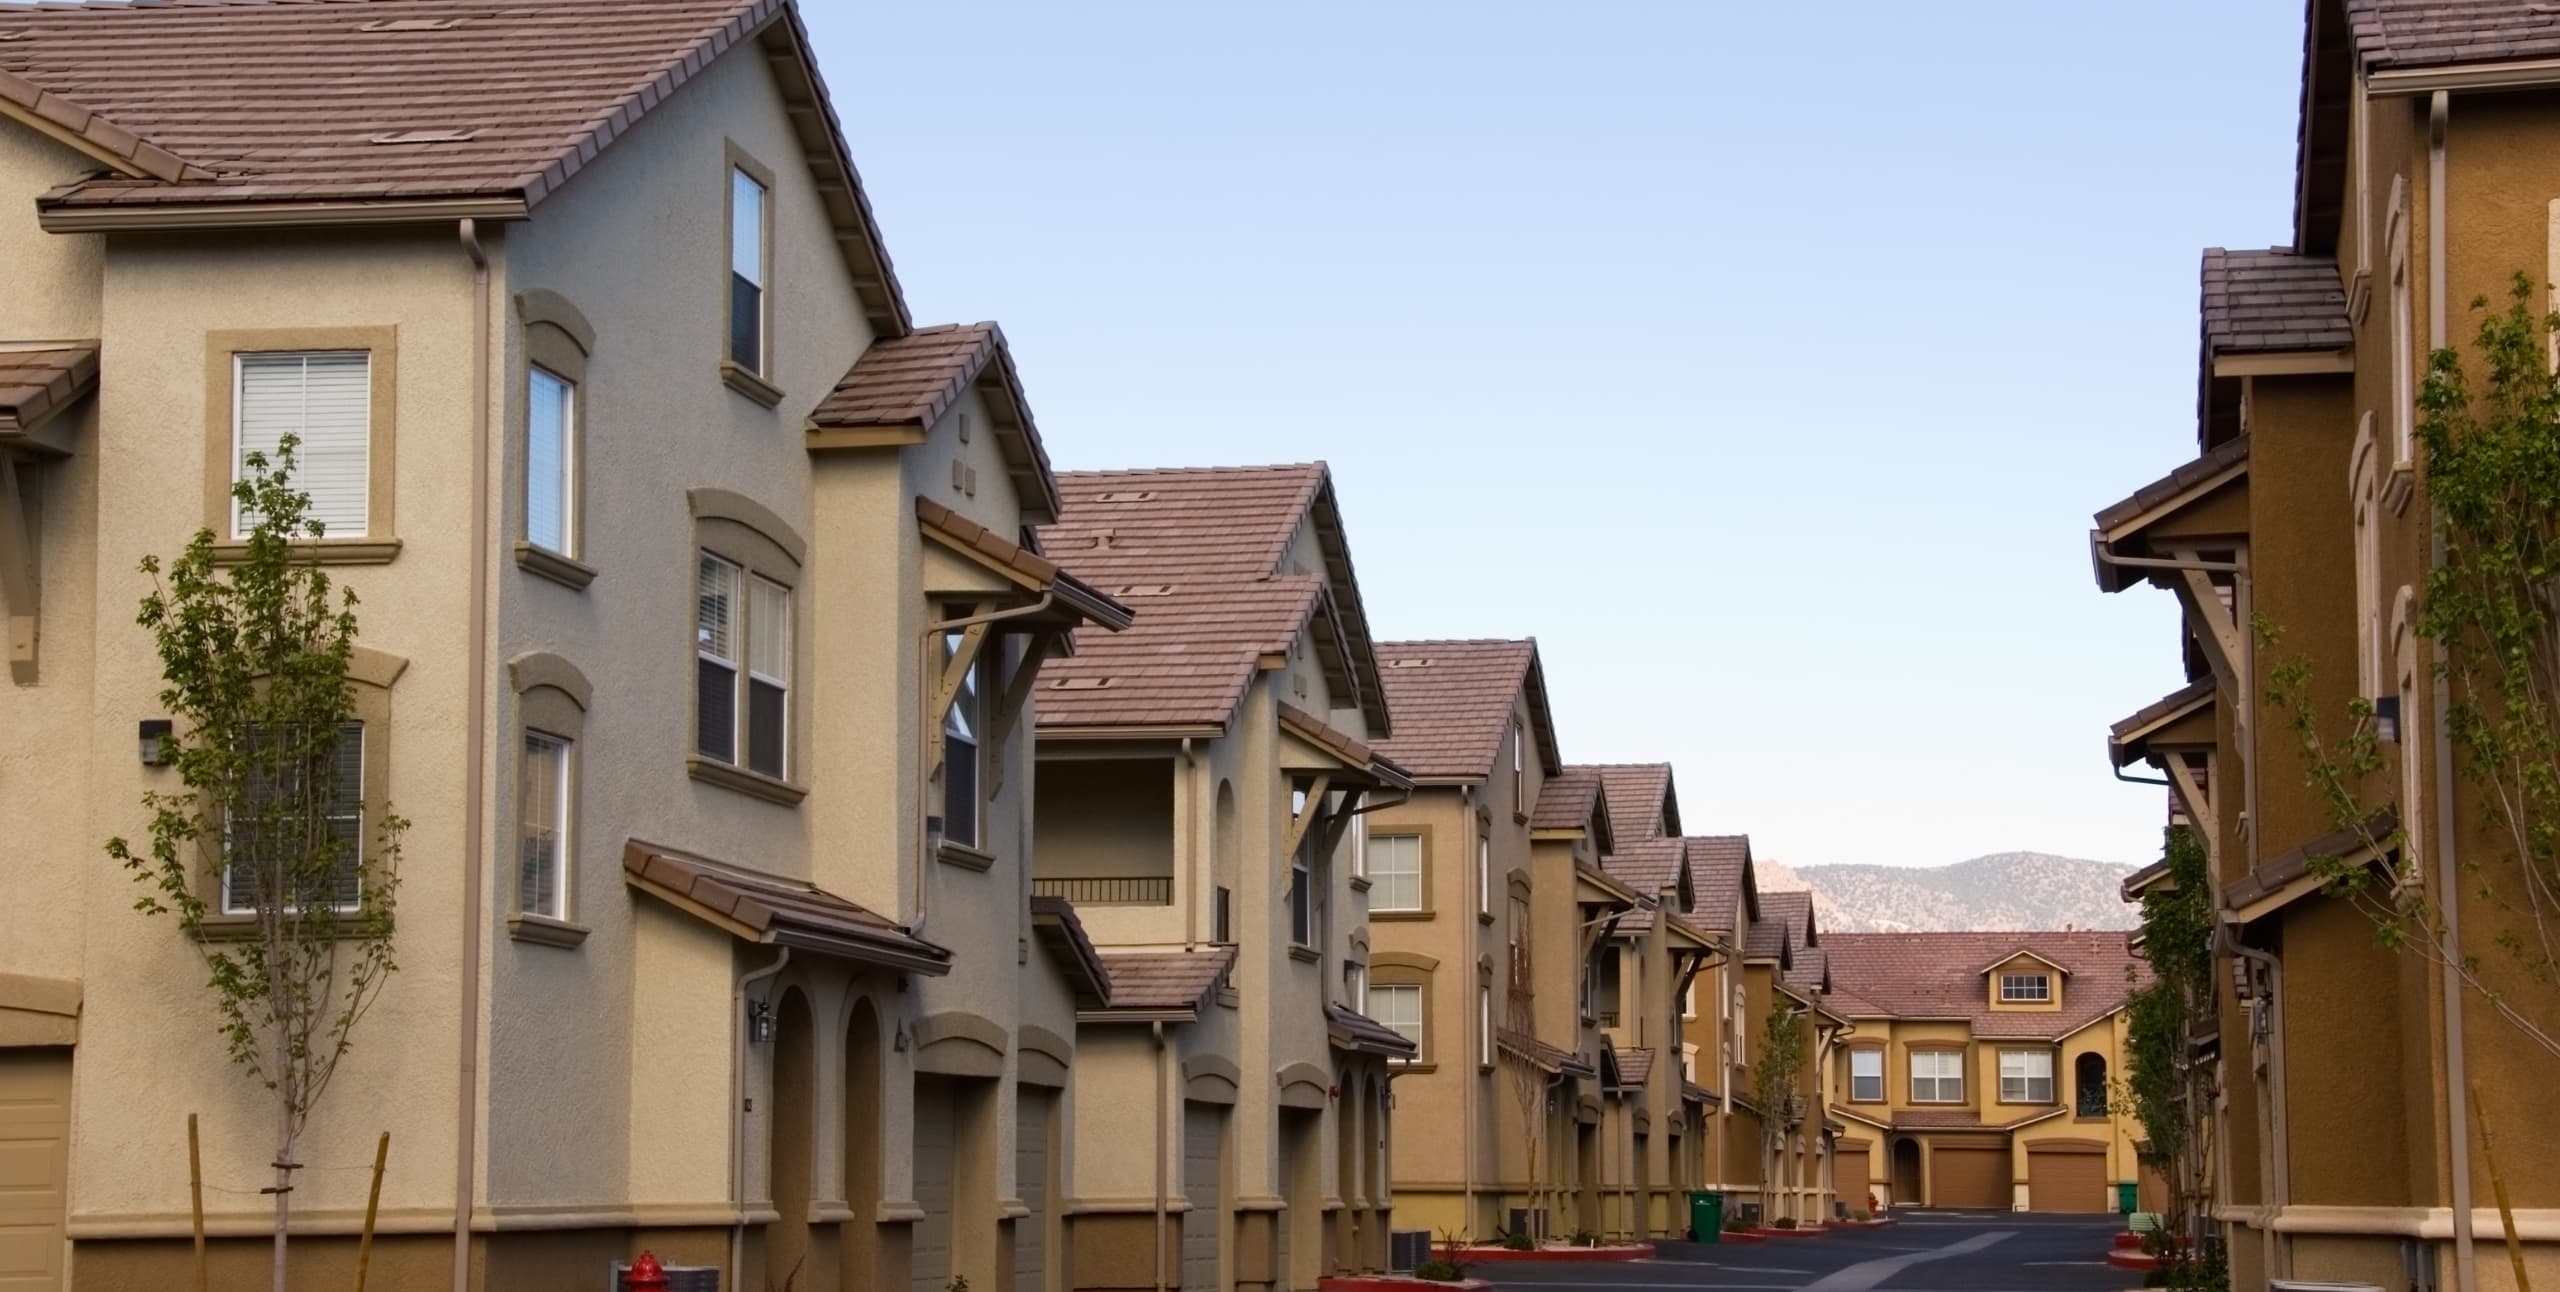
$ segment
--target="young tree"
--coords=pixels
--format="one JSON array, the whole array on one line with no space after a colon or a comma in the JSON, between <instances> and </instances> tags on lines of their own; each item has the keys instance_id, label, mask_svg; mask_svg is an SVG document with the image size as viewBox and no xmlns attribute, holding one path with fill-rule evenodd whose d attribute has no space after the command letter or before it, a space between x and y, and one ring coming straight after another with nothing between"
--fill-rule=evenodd
<instances>
[{"instance_id":1,"label":"young tree","mask_svg":"<svg viewBox=\"0 0 2560 1292\"><path fill-rule=\"evenodd\" d=\"M1763 1135L1762 1208L1764 1219L1774 1219L1778 1167L1788 1139L1803 1119L1805 1102L1801 1088L1807 1059L1807 1042L1803 1011L1783 1002L1773 1002L1753 1065L1754 1094L1761 1110Z\"/></svg>"},{"instance_id":2,"label":"young tree","mask_svg":"<svg viewBox=\"0 0 2560 1292\"><path fill-rule=\"evenodd\" d=\"M2449 937L2445 906L2462 895L2429 885L2401 828L2384 829L2368 793L2386 765L2374 703L2366 697L2350 700L2344 735L2326 733L2310 698L2311 672L2300 658L2280 660L2268 673L2266 697L2298 737L2313 786L2340 827L2357 836L2360 857L2401 856L2397 871L2381 876L2359 858L2314 858L2330 894L2350 901L2374 921L2385 944L2429 958L2549 1057L2560 1058L2552 1021L2560 1003L2560 379L2552 369L2554 318L2532 312L2533 281L2518 273L2503 310L2478 297L2477 367L2486 383L2476 392L2459 352L2434 352L2418 404L2426 468L2420 485L2442 549L2418 600L2413 631L2437 650L2456 771L2472 786L2497 842L2458 855L2462 886L2501 918L2467 925L2462 946ZM2263 652L2273 656L2281 628L2260 616L2254 626ZM2506 971L2487 971L2484 952L2504 959Z\"/></svg>"},{"instance_id":3,"label":"young tree","mask_svg":"<svg viewBox=\"0 0 2560 1292\"><path fill-rule=\"evenodd\" d=\"M2210 1215L2212 1072L2194 1063L2187 1047L2194 1024L2212 1016L2214 995L2212 940L2215 917L2204 850L2186 826L2172 826L2165 832L2164 853L2169 873L2142 898L2143 954L2152 971L2150 981L2133 989L2127 1000L2128 1032L2126 1068L2113 1095L2118 1113L2134 1118L2143 1128L2146 1159L2160 1169L2167 1191L2166 1213L2193 1242L2204 1236Z\"/></svg>"},{"instance_id":4,"label":"young tree","mask_svg":"<svg viewBox=\"0 0 2560 1292\"><path fill-rule=\"evenodd\" d=\"M250 533L240 560L217 560L215 534L201 529L173 562L141 561L155 588L142 600L138 622L153 634L164 674L160 698L177 727L166 754L182 789L143 794L150 825L140 848L114 838L106 849L145 888L136 909L174 918L205 966L218 1026L232 1060L271 1095L275 1118L273 1288L284 1292L296 1142L350 1047L350 1035L394 971L392 921L403 820L361 799L362 739L346 677L357 631L354 593L337 587L299 541L323 536L307 495L290 486L297 443L287 436L273 461L253 453L232 496Z\"/></svg>"}]
</instances>

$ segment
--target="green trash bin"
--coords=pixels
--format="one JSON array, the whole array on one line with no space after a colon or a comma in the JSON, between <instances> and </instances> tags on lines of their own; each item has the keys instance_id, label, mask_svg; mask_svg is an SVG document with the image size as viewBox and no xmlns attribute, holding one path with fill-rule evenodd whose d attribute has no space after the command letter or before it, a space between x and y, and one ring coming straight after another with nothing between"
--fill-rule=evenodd
<instances>
[{"instance_id":1,"label":"green trash bin","mask_svg":"<svg viewBox=\"0 0 2560 1292\"><path fill-rule=\"evenodd\" d=\"M1688 1195L1693 1241L1711 1243L1720 1242L1724 1201L1722 1193L1710 1191L1692 1191Z\"/></svg>"},{"instance_id":2,"label":"green trash bin","mask_svg":"<svg viewBox=\"0 0 2560 1292\"><path fill-rule=\"evenodd\" d=\"M2120 1182L2115 1185L2117 1212L2130 1215L2138 1208L2138 1186L2136 1182Z\"/></svg>"}]
</instances>

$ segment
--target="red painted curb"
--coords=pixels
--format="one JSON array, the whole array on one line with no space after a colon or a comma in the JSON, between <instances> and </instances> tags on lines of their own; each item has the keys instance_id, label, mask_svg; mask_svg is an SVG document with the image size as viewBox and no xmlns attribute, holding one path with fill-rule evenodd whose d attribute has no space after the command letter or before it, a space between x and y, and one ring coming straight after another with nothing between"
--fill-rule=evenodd
<instances>
[{"instance_id":1,"label":"red painted curb","mask_svg":"<svg viewBox=\"0 0 2560 1292\"><path fill-rule=\"evenodd\" d=\"M1592 1248L1543 1248L1524 1251L1498 1247L1434 1247L1435 1255L1462 1263L1531 1262L1582 1262L1650 1260L1658 1253L1652 1243L1612 1245Z\"/></svg>"},{"instance_id":2,"label":"red painted curb","mask_svg":"<svg viewBox=\"0 0 2560 1292\"><path fill-rule=\"evenodd\" d=\"M1717 1240L1724 1243L1753 1244L1764 1241L1764 1237L1760 1232L1746 1230L1744 1231L1724 1231Z\"/></svg>"},{"instance_id":3,"label":"red painted curb","mask_svg":"<svg viewBox=\"0 0 2560 1292\"><path fill-rule=\"evenodd\" d=\"M1818 1227L1800 1227L1792 1229L1785 1229L1769 1227L1759 1227L1750 1232L1766 1238L1800 1239L1819 1237L1823 1231Z\"/></svg>"},{"instance_id":4,"label":"red painted curb","mask_svg":"<svg viewBox=\"0 0 2560 1292\"><path fill-rule=\"evenodd\" d=\"M1489 1292L1493 1285L1487 1280L1469 1278L1450 1282L1439 1282L1398 1275L1361 1275L1320 1278L1318 1286L1321 1292L1452 1292Z\"/></svg>"},{"instance_id":5,"label":"red painted curb","mask_svg":"<svg viewBox=\"0 0 2560 1292\"><path fill-rule=\"evenodd\" d=\"M2111 1248L2105 1258L2109 1265L2130 1270L2150 1270L2159 1266L2160 1260L2157 1256L2122 1248Z\"/></svg>"},{"instance_id":6,"label":"red painted curb","mask_svg":"<svg viewBox=\"0 0 2560 1292\"><path fill-rule=\"evenodd\" d=\"M2113 1239L2113 1247L2117 1249L2132 1249L2139 1248L2141 1241L2140 1235L2130 1232L2116 1234Z\"/></svg>"},{"instance_id":7,"label":"red painted curb","mask_svg":"<svg viewBox=\"0 0 2560 1292\"><path fill-rule=\"evenodd\" d=\"M1836 1228L1869 1229L1886 1228L1896 1225L1899 1221L1889 1218L1862 1221L1856 1220L1841 1220L1829 1222L1829 1227Z\"/></svg>"}]
</instances>

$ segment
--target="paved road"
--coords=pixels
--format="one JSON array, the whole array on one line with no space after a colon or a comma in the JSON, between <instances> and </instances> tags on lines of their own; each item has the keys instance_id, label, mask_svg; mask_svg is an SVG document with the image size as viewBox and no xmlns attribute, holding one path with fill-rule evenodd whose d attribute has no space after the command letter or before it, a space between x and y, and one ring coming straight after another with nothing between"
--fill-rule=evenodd
<instances>
[{"instance_id":1,"label":"paved road","mask_svg":"<svg viewBox=\"0 0 2560 1292\"><path fill-rule=\"evenodd\" d=\"M1813 1239L1768 1241L1757 1245L1661 1244L1659 1259L1643 1262L1483 1265L1467 1272L1491 1280L1504 1292L1666 1292L1679 1288L1709 1292L2093 1292L2119 1292L2139 1286L2140 1275L2107 1267L2102 1257L2120 1223L2110 1218L1988 1213L1906 1211L1897 1227L1871 1230L1838 1230Z\"/></svg>"}]
</instances>

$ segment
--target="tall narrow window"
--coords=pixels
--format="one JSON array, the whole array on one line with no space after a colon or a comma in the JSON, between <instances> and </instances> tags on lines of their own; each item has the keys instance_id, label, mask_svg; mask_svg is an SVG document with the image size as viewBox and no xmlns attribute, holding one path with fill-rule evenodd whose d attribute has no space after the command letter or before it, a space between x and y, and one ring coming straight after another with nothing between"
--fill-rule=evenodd
<instances>
[{"instance_id":1,"label":"tall narrow window","mask_svg":"<svg viewBox=\"0 0 2560 1292\"><path fill-rule=\"evenodd\" d=\"M1521 813L1528 812L1529 806L1525 786L1525 731L1523 725L1515 720L1511 727L1511 773L1514 810Z\"/></svg>"},{"instance_id":2,"label":"tall narrow window","mask_svg":"<svg viewBox=\"0 0 2560 1292\"><path fill-rule=\"evenodd\" d=\"M1380 834L1369 837L1366 867L1372 883L1370 906L1373 912L1416 912L1424 909L1422 878L1422 839L1417 835Z\"/></svg>"},{"instance_id":3,"label":"tall narrow window","mask_svg":"<svg viewBox=\"0 0 2560 1292\"><path fill-rule=\"evenodd\" d=\"M250 733L251 779L247 817L227 822L224 834L223 910L230 914L256 913L263 897L289 910L296 900L278 896L314 821L325 831L336 851L329 886L331 904L346 910L359 903L363 836L364 722L344 722L327 757L308 761L285 750L286 738L263 731Z\"/></svg>"},{"instance_id":4,"label":"tall narrow window","mask_svg":"<svg viewBox=\"0 0 2560 1292\"><path fill-rule=\"evenodd\" d=\"M1417 984L1371 984L1368 989L1368 1013L1370 1017L1397 1032L1416 1045L1418 1052L1425 1042L1422 988Z\"/></svg>"},{"instance_id":5,"label":"tall narrow window","mask_svg":"<svg viewBox=\"0 0 2560 1292\"><path fill-rule=\"evenodd\" d=\"M1291 859L1290 907L1292 942L1300 946L1313 946L1315 939L1315 904L1312 890L1313 875L1307 849L1303 843Z\"/></svg>"},{"instance_id":6,"label":"tall narrow window","mask_svg":"<svg viewBox=\"0 0 2560 1292\"><path fill-rule=\"evenodd\" d=\"M539 366L529 368L528 387L526 477L526 541L555 553L575 557L572 519L575 461L573 440L575 387L572 382Z\"/></svg>"},{"instance_id":7,"label":"tall narrow window","mask_svg":"<svg viewBox=\"0 0 2560 1292\"><path fill-rule=\"evenodd\" d=\"M729 358L740 367L762 376L765 371L766 343L764 323L766 270L767 188L744 169L733 169L730 220L731 282L729 308L730 333Z\"/></svg>"},{"instance_id":8,"label":"tall narrow window","mask_svg":"<svg viewBox=\"0 0 2560 1292\"><path fill-rule=\"evenodd\" d=\"M697 604L697 753L706 758L728 763L736 762L738 716L737 693L741 659L741 569L736 565L706 553L699 556Z\"/></svg>"},{"instance_id":9,"label":"tall narrow window","mask_svg":"<svg viewBox=\"0 0 2560 1292\"><path fill-rule=\"evenodd\" d=\"M2395 237L2390 268L2392 300L2391 366L2394 466L2414 461L2414 404L2416 393L2414 349L2416 342L2412 293L2409 282L2407 234L2404 226Z\"/></svg>"},{"instance_id":10,"label":"tall narrow window","mask_svg":"<svg viewBox=\"0 0 2560 1292\"><path fill-rule=\"evenodd\" d=\"M1478 856L1477 891L1479 899L1479 913L1489 915L1491 911L1490 900L1490 853L1489 840L1480 834L1478 841Z\"/></svg>"},{"instance_id":11,"label":"tall narrow window","mask_svg":"<svg viewBox=\"0 0 2560 1292\"><path fill-rule=\"evenodd\" d=\"M1490 984L1479 984L1479 1064L1489 1068L1495 1064L1495 1036L1493 1024L1492 993Z\"/></svg>"},{"instance_id":12,"label":"tall narrow window","mask_svg":"<svg viewBox=\"0 0 2560 1292\"><path fill-rule=\"evenodd\" d=\"M1881 1102L1884 1098L1884 1053L1880 1048L1852 1049L1849 1053L1850 1079L1850 1100L1858 1102Z\"/></svg>"},{"instance_id":13,"label":"tall narrow window","mask_svg":"<svg viewBox=\"0 0 2560 1292\"><path fill-rule=\"evenodd\" d=\"M244 479L247 456L257 452L273 463L283 437L298 436L297 466L290 484L311 496L310 517L322 523L327 537L367 535L370 516L371 356L364 350L297 353L246 353L236 354L232 480ZM251 524L232 503L232 536L245 537Z\"/></svg>"},{"instance_id":14,"label":"tall narrow window","mask_svg":"<svg viewBox=\"0 0 2560 1292\"><path fill-rule=\"evenodd\" d=\"M565 873L570 842L571 741L529 730L525 735L520 774L518 909L520 913L558 919L566 919Z\"/></svg>"},{"instance_id":15,"label":"tall narrow window","mask_svg":"<svg viewBox=\"0 0 2560 1292\"><path fill-rule=\"evenodd\" d=\"M1346 1008L1365 1012L1367 1001L1367 973L1365 964L1352 960L1345 960L1343 967L1344 988L1343 1003Z\"/></svg>"},{"instance_id":16,"label":"tall narrow window","mask_svg":"<svg viewBox=\"0 0 2560 1292\"><path fill-rule=\"evenodd\" d=\"M778 583L757 576L749 581L750 597L748 633L750 667L747 688L747 765L750 770L778 779L787 777L788 722L792 651L790 590Z\"/></svg>"},{"instance_id":17,"label":"tall narrow window","mask_svg":"<svg viewBox=\"0 0 2560 1292\"><path fill-rule=\"evenodd\" d=\"M964 675L943 724L944 837L951 842L974 848L979 842L979 798L981 702L981 676L992 653L1003 649L995 639L988 640ZM965 638L961 633L946 633L943 658L946 664L955 656Z\"/></svg>"}]
</instances>

